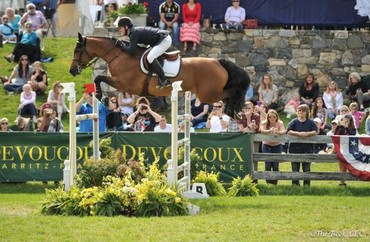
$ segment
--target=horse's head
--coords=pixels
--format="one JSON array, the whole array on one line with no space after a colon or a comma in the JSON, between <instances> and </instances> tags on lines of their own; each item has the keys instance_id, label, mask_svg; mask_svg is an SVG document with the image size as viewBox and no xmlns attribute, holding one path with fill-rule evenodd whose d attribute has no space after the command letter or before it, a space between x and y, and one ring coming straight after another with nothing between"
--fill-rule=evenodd
<instances>
[{"instance_id":1,"label":"horse's head","mask_svg":"<svg viewBox=\"0 0 370 242\"><path fill-rule=\"evenodd\" d=\"M86 46L86 38L82 37L82 36L79 32L78 35L78 40L76 46L74 50L74 54L70 68L70 73L74 76L75 76L81 73L83 69L87 67L89 63L93 58L88 52Z\"/></svg>"}]
</instances>

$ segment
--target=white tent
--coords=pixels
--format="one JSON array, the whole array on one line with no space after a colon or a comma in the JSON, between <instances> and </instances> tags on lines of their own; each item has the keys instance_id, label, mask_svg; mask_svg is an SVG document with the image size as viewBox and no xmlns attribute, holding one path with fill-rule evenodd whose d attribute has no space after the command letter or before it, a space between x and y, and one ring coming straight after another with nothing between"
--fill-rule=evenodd
<instances>
[{"instance_id":1,"label":"white tent","mask_svg":"<svg viewBox=\"0 0 370 242\"><path fill-rule=\"evenodd\" d=\"M97 11L98 11L103 7L95 5L96 1L92 0L76 0L76 4L61 4L58 8L58 36L65 37L73 37L77 36L77 33L80 32L85 35L92 35L93 31L94 22L96 18ZM128 2L137 3L137 0L116 0L119 7Z\"/></svg>"}]
</instances>

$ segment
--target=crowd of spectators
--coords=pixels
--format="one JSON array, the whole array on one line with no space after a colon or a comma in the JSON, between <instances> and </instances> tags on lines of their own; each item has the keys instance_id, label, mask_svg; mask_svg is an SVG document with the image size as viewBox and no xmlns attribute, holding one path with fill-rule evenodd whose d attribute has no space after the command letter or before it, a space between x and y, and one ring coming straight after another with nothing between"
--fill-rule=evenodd
<instances>
[{"instance_id":1,"label":"crowd of spectators","mask_svg":"<svg viewBox=\"0 0 370 242\"><path fill-rule=\"evenodd\" d=\"M211 133L230 132L271 134L281 135L286 134L303 138L318 135L359 135L361 123L365 123L365 133L370 136L370 115L364 104L370 101L370 92L358 73L352 72L348 79L348 87L346 91L339 90L336 82L332 80L321 90L313 74L309 73L298 89L293 91L290 100L282 105L287 124L286 126L279 116L279 89L273 82L273 77L267 73L262 76L256 95L254 95L252 86L248 87L245 104L240 114L240 120L224 114L224 104L221 100L212 104L203 103L196 96L191 103L191 129L207 130ZM48 73L44 70L40 61L40 42L47 24L44 14L44 9L30 2L26 7L26 13L21 16L15 13L14 9L8 8L0 26L0 30L6 41L17 42L12 53L4 58L10 62L17 62L9 78L2 85L9 94L20 93L20 102L17 113L17 124L26 117L35 124L35 130L42 132L64 132L62 114L69 112L65 102L65 94L61 92L63 87L60 81L55 81L49 91L46 103L42 104L38 111L36 104L37 96L44 95L48 88ZM147 98L120 92L103 100L98 100L99 131L172 132L172 126L167 123L166 115L153 111L151 104ZM176 47L182 41L184 53L188 48L188 43L192 43L192 50L195 51L200 41L200 20L202 13L202 5L195 0L188 0L181 6L172 0L166 0L159 7L160 15L159 28L172 30L172 45ZM303 153L334 152L333 145L314 146L292 143L286 148L281 142L262 142L261 151L269 153L280 153L284 151L291 153ZM232 0L232 6L226 9L224 29L242 29L246 10L239 6L241 0ZM94 95L86 92L76 104L77 114L91 114L93 110ZM93 119L79 121L78 132L93 132ZM292 171L299 171L301 164L303 172L310 172L310 162L292 162ZM265 171L279 171L279 162L266 161ZM2 132L12 132L8 119L4 117L0 121ZM106 2L106 13L111 9L116 10L117 6ZM344 105L344 94L350 97L350 105ZM180 26L178 20L181 13L184 23ZM179 131L183 131L184 123L178 123ZM293 180L293 185L299 185L299 180ZM304 185L310 185L310 180L305 180ZM266 181L276 185L278 181ZM345 171L344 167L340 164L340 170ZM343 180L340 185L346 185Z\"/></svg>"}]
</instances>

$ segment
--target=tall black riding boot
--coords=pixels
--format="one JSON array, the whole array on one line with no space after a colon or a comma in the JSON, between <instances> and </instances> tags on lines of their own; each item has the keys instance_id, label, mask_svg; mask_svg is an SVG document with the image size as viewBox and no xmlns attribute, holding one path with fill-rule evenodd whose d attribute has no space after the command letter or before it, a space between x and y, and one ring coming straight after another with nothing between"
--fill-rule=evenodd
<instances>
[{"instance_id":1,"label":"tall black riding boot","mask_svg":"<svg viewBox=\"0 0 370 242\"><path fill-rule=\"evenodd\" d=\"M155 59L152 63L151 65L153 69L153 71L157 74L159 78L159 82L158 84L160 88L162 88L166 86L170 85L170 84L165 75L163 69L161 65L157 59Z\"/></svg>"}]
</instances>

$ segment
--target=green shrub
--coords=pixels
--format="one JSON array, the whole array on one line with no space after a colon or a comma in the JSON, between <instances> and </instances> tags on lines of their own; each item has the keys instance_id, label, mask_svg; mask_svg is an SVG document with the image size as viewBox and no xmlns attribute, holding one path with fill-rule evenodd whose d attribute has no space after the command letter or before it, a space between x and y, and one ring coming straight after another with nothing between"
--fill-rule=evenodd
<instances>
[{"instance_id":1,"label":"green shrub","mask_svg":"<svg viewBox=\"0 0 370 242\"><path fill-rule=\"evenodd\" d=\"M249 174L242 179L240 177L234 178L232 182L232 186L229 189L229 190L228 194L232 196L257 196L259 195L259 191L255 183L254 184Z\"/></svg>"},{"instance_id":2,"label":"green shrub","mask_svg":"<svg viewBox=\"0 0 370 242\"><path fill-rule=\"evenodd\" d=\"M140 195L139 196L138 214L145 217L160 216L166 216L187 215L187 203L180 193L173 190L165 183L161 182L157 180L153 180L143 179L141 183L136 186Z\"/></svg>"},{"instance_id":3,"label":"green shrub","mask_svg":"<svg viewBox=\"0 0 370 242\"><path fill-rule=\"evenodd\" d=\"M84 163L83 167L77 175L76 180L78 187L85 188L96 186L101 186L103 182L103 178L110 175L115 175L119 162L118 160L113 160L109 158L104 158L97 161L94 161L92 158L88 158Z\"/></svg>"},{"instance_id":4,"label":"green shrub","mask_svg":"<svg viewBox=\"0 0 370 242\"><path fill-rule=\"evenodd\" d=\"M188 214L187 206L188 202L180 193L168 185L165 177L161 172L158 166L158 160L150 166L142 179L141 179L137 185L132 176L126 176L122 178L111 176L107 176L102 179L101 186L95 186L86 188L82 187L73 187L66 193L62 188L47 190L47 195L41 206L41 214L48 214L69 215L82 216L115 216L119 215L130 216L167 216L184 215Z\"/></svg>"},{"instance_id":5,"label":"green shrub","mask_svg":"<svg viewBox=\"0 0 370 242\"><path fill-rule=\"evenodd\" d=\"M143 177L144 179L145 175L145 167L142 161L129 160L129 161L123 164L118 165L117 169L116 170L116 175L121 178L123 178L127 176L134 181L135 181L136 184L140 182Z\"/></svg>"},{"instance_id":6,"label":"green shrub","mask_svg":"<svg viewBox=\"0 0 370 242\"><path fill-rule=\"evenodd\" d=\"M84 161L83 167L78 173L76 177L77 185L82 188L86 188L96 186L101 186L103 182L103 178L107 176L113 176L117 173L117 168L120 164L124 162L123 160L122 153L120 150L115 151L110 145L111 143L111 138L108 138L99 140L99 148L101 155L101 159L96 161L93 160L93 158L89 158ZM92 146L92 142L90 142L89 146Z\"/></svg>"},{"instance_id":7,"label":"green shrub","mask_svg":"<svg viewBox=\"0 0 370 242\"><path fill-rule=\"evenodd\" d=\"M226 192L223 186L219 181L219 173L214 173L212 172L208 173L205 171L200 171L195 178L193 182L196 183L205 183L206 188L209 196L222 196L226 195Z\"/></svg>"}]
</instances>

